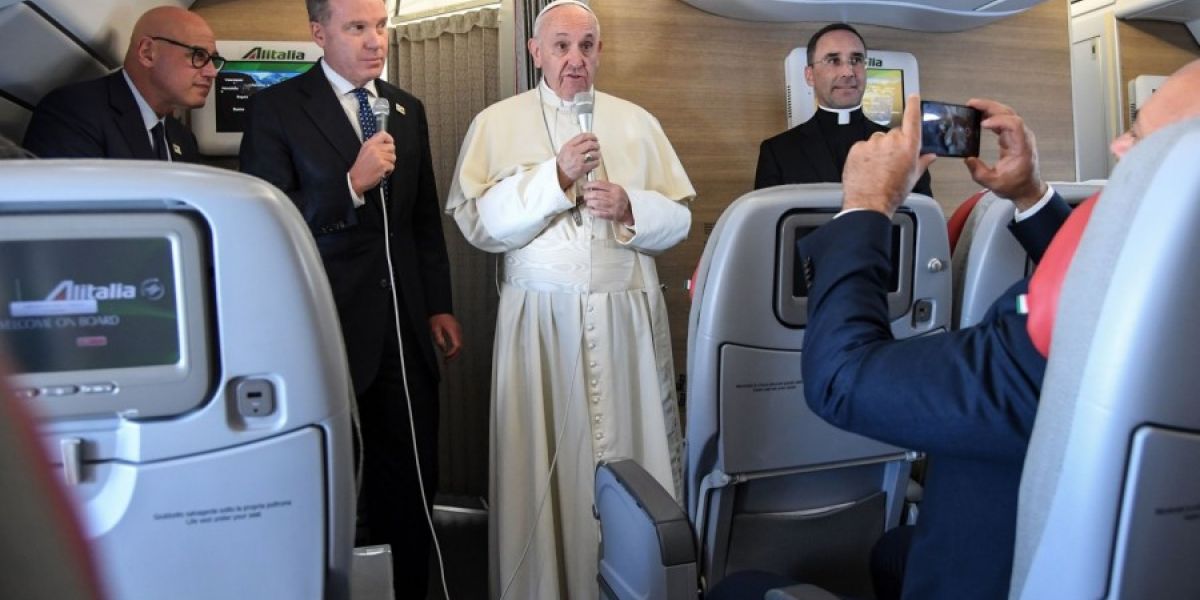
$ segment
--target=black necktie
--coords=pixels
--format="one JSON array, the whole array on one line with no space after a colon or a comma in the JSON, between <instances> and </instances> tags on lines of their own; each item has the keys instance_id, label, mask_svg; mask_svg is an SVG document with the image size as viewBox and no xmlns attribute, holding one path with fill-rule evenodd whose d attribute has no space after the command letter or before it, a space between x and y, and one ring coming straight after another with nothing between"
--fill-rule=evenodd
<instances>
[{"instance_id":1,"label":"black necktie","mask_svg":"<svg viewBox=\"0 0 1200 600\"><path fill-rule=\"evenodd\" d=\"M168 146L165 134L164 122L160 121L150 130L153 143L153 147L157 160L168 161Z\"/></svg>"},{"instance_id":2,"label":"black necktie","mask_svg":"<svg viewBox=\"0 0 1200 600\"><path fill-rule=\"evenodd\" d=\"M362 133L362 139L365 141L377 133L377 124L368 99L368 91L363 88L357 88L352 90L358 101L358 119ZM386 174L384 178L380 183L381 198L387 198L387 181Z\"/></svg>"}]
</instances>

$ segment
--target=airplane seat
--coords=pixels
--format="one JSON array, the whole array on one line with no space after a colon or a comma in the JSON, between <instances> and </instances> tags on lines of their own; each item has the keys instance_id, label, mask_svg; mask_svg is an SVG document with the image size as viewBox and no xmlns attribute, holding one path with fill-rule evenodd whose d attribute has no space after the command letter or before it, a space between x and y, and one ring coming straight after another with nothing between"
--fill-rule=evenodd
<instances>
[{"instance_id":1,"label":"airplane seat","mask_svg":"<svg viewBox=\"0 0 1200 600\"><path fill-rule=\"evenodd\" d=\"M955 250L962 234L967 220L978 201L989 192L985 189L975 193L958 206L947 221L947 226L949 246L952 254Z\"/></svg>"},{"instance_id":2,"label":"airplane seat","mask_svg":"<svg viewBox=\"0 0 1200 600\"><path fill-rule=\"evenodd\" d=\"M1158 131L1140 142L1119 162L1093 212L1062 286L1039 408L1025 462L1018 507L1017 530L1010 598L1200 598L1200 572L1193 563L1200 554L1200 504L1200 414L1195 397L1200 378L1194 359L1200 352L1200 319L1193 318L1200 299L1200 235L1200 170L1195 169L1195 158L1200 151L1200 120L1194 119Z\"/></svg>"},{"instance_id":3,"label":"airplane seat","mask_svg":"<svg viewBox=\"0 0 1200 600\"><path fill-rule=\"evenodd\" d=\"M981 321L994 301L1014 283L1025 277L1032 269L1027 255L1008 228L1014 216L1014 204L987 191L979 198L963 221L962 232L952 252L953 294L953 328L958 329L974 325ZM1052 186L1071 206L1075 206L1104 187L1104 181L1093 180L1085 182L1051 182Z\"/></svg>"},{"instance_id":4,"label":"airplane seat","mask_svg":"<svg viewBox=\"0 0 1200 600\"><path fill-rule=\"evenodd\" d=\"M243 598L346 599L349 595L354 524L354 473L350 442L352 393L332 294L311 234L292 202L275 188L256 178L213 168L142 161L66 160L0 160L0 328L15 369L7 384L36 411L41 445L68 490L97 564L107 598L239 599Z\"/></svg>"},{"instance_id":5,"label":"airplane seat","mask_svg":"<svg viewBox=\"0 0 1200 600\"><path fill-rule=\"evenodd\" d=\"M795 242L832 218L842 204L840 184L816 184L774 187L749 193L731 204L715 226L702 255L689 320L686 498L682 509L695 539L662 534L666 522L674 532L683 524L667 506L676 504L653 480L628 474L641 468L633 463L601 463L596 474L596 508L602 532L599 582L606 598L622 599L639 597L690 598L715 586L728 574L750 569L776 573L845 594L870 595L869 554L880 534L901 523L911 464L920 455L834 428L810 411L804 401L800 360L807 313L804 268L795 259ZM945 220L937 204L925 196L912 195L893 218L893 262L896 268L888 298L893 333L900 338L945 331L949 323L950 288ZM687 582L689 567L702 579Z\"/></svg>"}]
</instances>

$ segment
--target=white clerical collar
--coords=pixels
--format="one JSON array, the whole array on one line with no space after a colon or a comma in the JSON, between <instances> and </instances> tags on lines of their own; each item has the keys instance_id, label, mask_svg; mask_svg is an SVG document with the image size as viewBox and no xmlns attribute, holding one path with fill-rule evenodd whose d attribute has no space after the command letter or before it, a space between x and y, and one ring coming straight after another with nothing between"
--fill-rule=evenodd
<instances>
[{"instance_id":1,"label":"white clerical collar","mask_svg":"<svg viewBox=\"0 0 1200 600\"><path fill-rule=\"evenodd\" d=\"M852 113L861 109L861 102L860 104L850 108L840 109L827 108L818 104L818 109L837 114L837 123L840 125L846 125L850 123Z\"/></svg>"},{"instance_id":2,"label":"white clerical collar","mask_svg":"<svg viewBox=\"0 0 1200 600\"><path fill-rule=\"evenodd\" d=\"M148 103L134 84L126 71L122 68L122 74L136 102L146 130L150 130L163 119L158 116Z\"/></svg>"},{"instance_id":3,"label":"white clerical collar","mask_svg":"<svg viewBox=\"0 0 1200 600\"><path fill-rule=\"evenodd\" d=\"M353 91L358 87L353 84L339 74L322 59L319 62L327 79L333 88L336 94L340 97ZM361 87L368 91L368 95L372 98L378 97L378 96L373 78Z\"/></svg>"},{"instance_id":4,"label":"white clerical collar","mask_svg":"<svg viewBox=\"0 0 1200 600\"><path fill-rule=\"evenodd\" d=\"M551 89L543 78L540 82L538 87L542 102L550 107L558 109L573 109L574 105L574 100L565 100L561 98ZM591 89L594 97L594 85Z\"/></svg>"}]
</instances>

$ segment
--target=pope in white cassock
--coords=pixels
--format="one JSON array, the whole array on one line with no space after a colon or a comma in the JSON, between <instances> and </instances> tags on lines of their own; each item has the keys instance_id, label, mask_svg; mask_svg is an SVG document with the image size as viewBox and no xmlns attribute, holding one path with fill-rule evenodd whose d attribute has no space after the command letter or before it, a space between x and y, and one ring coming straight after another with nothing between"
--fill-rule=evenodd
<instances>
[{"instance_id":1,"label":"pope in white cassock","mask_svg":"<svg viewBox=\"0 0 1200 600\"><path fill-rule=\"evenodd\" d=\"M505 253L494 350L492 383L489 553L492 596L516 599L597 598L598 525L592 514L594 465L600 460L627 456L638 461L669 491L681 489L681 438L667 318L653 256L686 239L691 219L686 203L696 194L658 121L641 107L601 92L594 95L594 133L581 132L573 100L577 93L591 91L601 49L599 25L592 11L579 1L558 0L539 13L528 49L544 77L538 88L491 105L475 118L463 143L446 208L471 244L488 252Z\"/></svg>"}]
</instances>

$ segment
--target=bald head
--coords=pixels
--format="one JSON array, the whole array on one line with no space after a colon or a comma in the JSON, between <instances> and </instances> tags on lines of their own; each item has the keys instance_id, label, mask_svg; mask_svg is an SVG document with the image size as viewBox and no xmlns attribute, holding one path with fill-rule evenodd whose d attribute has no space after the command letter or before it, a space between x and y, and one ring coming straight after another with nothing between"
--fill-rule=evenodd
<instances>
[{"instance_id":1,"label":"bald head","mask_svg":"<svg viewBox=\"0 0 1200 600\"><path fill-rule=\"evenodd\" d=\"M177 39L186 37L190 34L204 36L210 41L214 39L213 31L200 16L185 9L175 6L161 6L152 9L143 14L135 24L125 58L125 66L128 67L131 60L136 60L137 47L143 38L156 36Z\"/></svg>"},{"instance_id":2,"label":"bald head","mask_svg":"<svg viewBox=\"0 0 1200 600\"><path fill-rule=\"evenodd\" d=\"M1200 117L1200 58L1182 67L1167 79L1138 113L1135 121L1129 130L1113 141L1110 149L1119 159L1140 140L1165 127L1188 119Z\"/></svg>"},{"instance_id":3,"label":"bald head","mask_svg":"<svg viewBox=\"0 0 1200 600\"><path fill-rule=\"evenodd\" d=\"M179 109L203 107L218 70L209 62L197 67L197 48L210 55L216 54L215 37L210 27L199 15L175 6L160 6L152 9L143 14L135 24L123 65L124 69L143 98L160 117Z\"/></svg>"}]
</instances>

